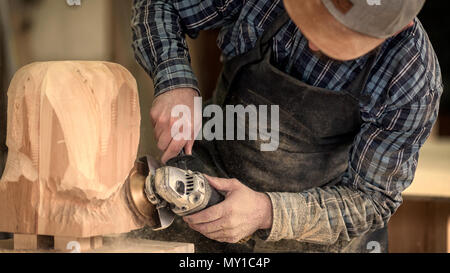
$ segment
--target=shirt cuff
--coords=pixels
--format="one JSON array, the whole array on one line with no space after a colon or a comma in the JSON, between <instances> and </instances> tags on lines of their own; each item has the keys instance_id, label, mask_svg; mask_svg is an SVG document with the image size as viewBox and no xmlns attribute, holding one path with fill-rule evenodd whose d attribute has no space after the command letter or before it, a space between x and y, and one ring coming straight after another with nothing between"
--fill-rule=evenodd
<instances>
[{"instance_id":1,"label":"shirt cuff","mask_svg":"<svg viewBox=\"0 0 450 273\"><path fill-rule=\"evenodd\" d=\"M165 61L159 64L154 77L155 97L160 95L171 90L179 88L191 88L197 91L198 94L201 95L200 91L198 87L198 82L193 72L190 64L188 60L184 58L174 58Z\"/></svg>"},{"instance_id":2,"label":"shirt cuff","mask_svg":"<svg viewBox=\"0 0 450 273\"><path fill-rule=\"evenodd\" d=\"M295 239L299 238L303 231L305 226L306 216L306 199L299 193L275 193L265 193L271 198L273 213L273 220L272 227L269 233L266 229L266 235L268 232L268 236L259 237L267 242L272 241L278 241L284 239ZM265 232L259 232L259 235L263 235Z\"/></svg>"}]
</instances>

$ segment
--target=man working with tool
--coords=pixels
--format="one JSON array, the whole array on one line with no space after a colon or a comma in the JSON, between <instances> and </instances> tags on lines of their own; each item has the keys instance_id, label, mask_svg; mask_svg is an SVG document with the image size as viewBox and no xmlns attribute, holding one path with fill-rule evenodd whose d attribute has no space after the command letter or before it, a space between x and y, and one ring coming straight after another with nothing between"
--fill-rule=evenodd
<instances>
[{"instance_id":1,"label":"man working with tool","mask_svg":"<svg viewBox=\"0 0 450 273\"><path fill-rule=\"evenodd\" d=\"M419 150L427 138L437 118L439 101L443 89L438 61L425 31L416 17L425 0L376 1L362 0L171 0L134 0L133 19L134 48L137 59L154 80L156 97L151 112L159 149L163 151L162 162L177 156L182 149L200 159L211 170L207 174L223 178L207 177L212 186L226 194L225 201L181 220L165 231L151 233L149 237L194 242L199 251L295 251L348 252L387 251L387 222L402 202L401 193L411 184L417 164ZM261 152L259 141L198 141L172 138L171 127L177 119L170 116L175 105L187 105L194 113L194 98L200 95L189 61L189 55L184 35L196 37L200 30L222 28L217 42L223 53L224 65L213 103L220 105L279 105L279 148L272 152ZM253 236L244 243L236 243L249 236ZM192 136L198 133L192 125Z\"/></svg>"}]
</instances>

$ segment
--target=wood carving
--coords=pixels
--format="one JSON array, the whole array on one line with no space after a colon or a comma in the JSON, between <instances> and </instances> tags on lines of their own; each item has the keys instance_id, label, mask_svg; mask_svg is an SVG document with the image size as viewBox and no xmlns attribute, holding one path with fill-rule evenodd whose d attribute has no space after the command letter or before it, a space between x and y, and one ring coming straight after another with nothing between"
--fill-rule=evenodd
<instances>
[{"instance_id":1,"label":"wood carving","mask_svg":"<svg viewBox=\"0 0 450 273\"><path fill-rule=\"evenodd\" d=\"M85 238L126 232L142 227L127 207L123 186L136 158L140 131L140 113L136 81L130 73L120 65L104 62L58 62L34 63L19 70L14 77L8 91L7 144L9 151L5 171L0 182L0 232L9 232L18 234L47 235L58 237Z\"/></svg>"}]
</instances>

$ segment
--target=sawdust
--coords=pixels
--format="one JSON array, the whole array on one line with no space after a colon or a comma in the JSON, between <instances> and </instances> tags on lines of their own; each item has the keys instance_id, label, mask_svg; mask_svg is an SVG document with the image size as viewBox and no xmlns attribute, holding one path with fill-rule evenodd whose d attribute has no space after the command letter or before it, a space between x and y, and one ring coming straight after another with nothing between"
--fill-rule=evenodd
<instances>
[{"instance_id":1,"label":"sawdust","mask_svg":"<svg viewBox=\"0 0 450 273\"><path fill-rule=\"evenodd\" d=\"M103 246L100 248L83 252L84 253L194 253L194 245L187 243L170 242L164 241L155 241L130 237L130 234L123 234L121 235L114 235L104 236L103 241ZM6 240L0 240L0 253L55 253L59 252L50 247L48 248L36 250L14 250L13 238ZM66 251L70 253L70 250Z\"/></svg>"}]
</instances>

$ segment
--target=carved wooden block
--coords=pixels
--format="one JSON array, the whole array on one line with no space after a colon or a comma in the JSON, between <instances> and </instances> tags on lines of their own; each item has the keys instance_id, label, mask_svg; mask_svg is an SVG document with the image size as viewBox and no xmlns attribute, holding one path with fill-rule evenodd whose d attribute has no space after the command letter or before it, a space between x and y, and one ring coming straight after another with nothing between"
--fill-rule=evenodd
<instances>
[{"instance_id":1,"label":"carved wooden block","mask_svg":"<svg viewBox=\"0 0 450 273\"><path fill-rule=\"evenodd\" d=\"M12 80L8 93L7 142L9 150L5 171L0 182L0 232L47 235L58 237L85 238L127 232L141 227L127 207L123 185L136 159L140 132L140 113L136 81L130 73L120 65L104 62L77 62L57 62L35 63L27 66L18 71ZM95 241L93 245L98 245L100 241Z\"/></svg>"}]
</instances>

